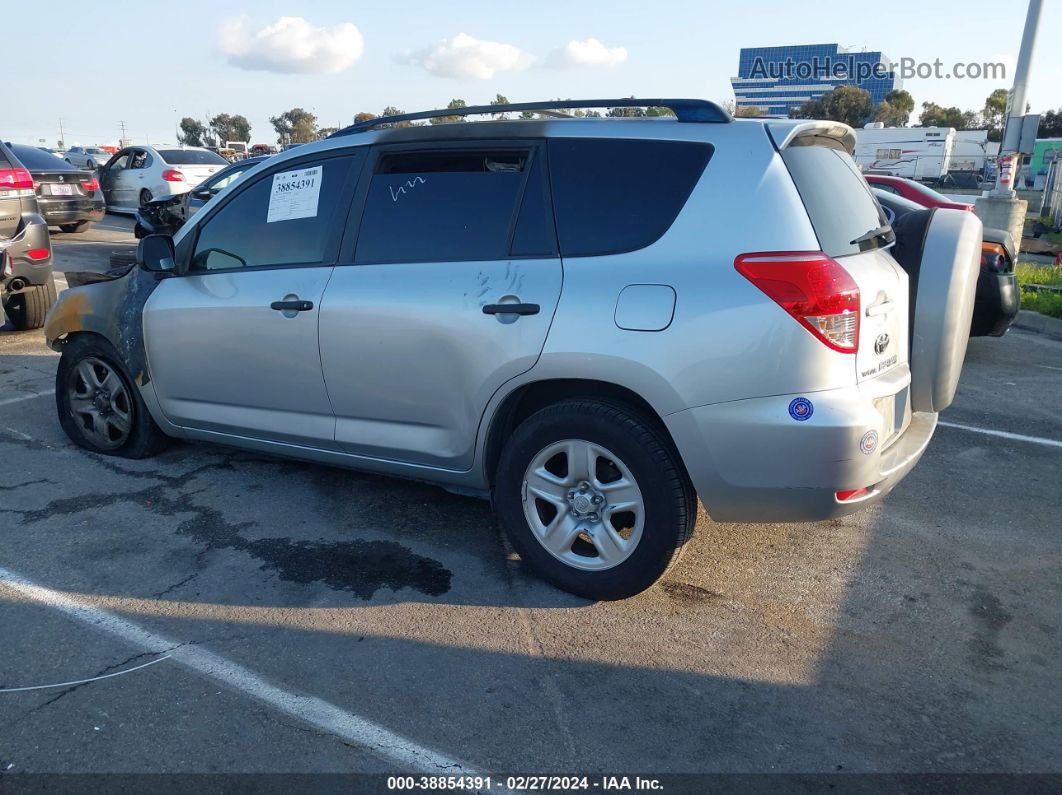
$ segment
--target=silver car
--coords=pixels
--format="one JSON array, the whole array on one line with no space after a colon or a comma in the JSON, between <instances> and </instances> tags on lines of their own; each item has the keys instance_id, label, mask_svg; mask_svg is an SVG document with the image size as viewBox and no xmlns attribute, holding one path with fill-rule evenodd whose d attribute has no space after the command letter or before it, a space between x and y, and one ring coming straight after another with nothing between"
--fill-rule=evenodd
<instances>
[{"instance_id":1,"label":"silver car","mask_svg":"<svg viewBox=\"0 0 1062 795\"><path fill-rule=\"evenodd\" d=\"M206 205L172 238L151 235L140 242L140 267L117 279L66 291L48 318L46 339L62 355L55 385L59 420L74 443L96 452L136 458L159 452L169 437L220 443L295 458L433 482L456 492L489 498L521 559L553 584L589 598L618 599L644 590L668 569L691 534L700 502L719 521L809 521L841 516L880 501L918 462L956 388L970 324L982 232L974 214L942 210L898 242L851 158L855 134L843 123L791 120L733 120L715 104L697 100L585 100L506 106L505 111L548 109L549 118L430 126L394 126L451 110L372 120L270 159ZM558 108L638 104L672 107L675 118L556 118ZM460 113L499 113L490 107L459 109Z\"/></svg>"},{"instance_id":2,"label":"silver car","mask_svg":"<svg viewBox=\"0 0 1062 795\"><path fill-rule=\"evenodd\" d=\"M91 147L73 146L67 150L63 159L72 165L82 168L93 170L103 166L111 158L112 153L104 149L97 147Z\"/></svg>"},{"instance_id":3,"label":"silver car","mask_svg":"<svg viewBox=\"0 0 1062 795\"><path fill-rule=\"evenodd\" d=\"M122 149L100 170L99 177L108 210L116 212L134 212L156 199L182 195L230 164L224 158L205 148L161 145L157 146L132 146Z\"/></svg>"}]
</instances>

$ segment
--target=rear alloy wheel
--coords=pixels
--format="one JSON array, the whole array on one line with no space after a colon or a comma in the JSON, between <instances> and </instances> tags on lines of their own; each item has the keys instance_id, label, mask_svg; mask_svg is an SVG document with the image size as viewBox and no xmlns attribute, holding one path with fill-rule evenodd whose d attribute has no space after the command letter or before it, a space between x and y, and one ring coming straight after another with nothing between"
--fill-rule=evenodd
<instances>
[{"instance_id":1,"label":"rear alloy wheel","mask_svg":"<svg viewBox=\"0 0 1062 795\"><path fill-rule=\"evenodd\" d=\"M645 514L642 494L636 480L624 463L608 449L582 439L568 439L546 446L529 464L524 476L526 495L523 504L525 518L539 543L558 560L577 569L591 571L611 568L625 561L638 545L643 531Z\"/></svg>"},{"instance_id":2,"label":"rear alloy wheel","mask_svg":"<svg viewBox=\"0 0 1062 795\"><path fill-rule=\"evenodd\" d=\"M166 447L168 440L148 413L142 398L111 345L101 338L91 335L78 335L64 346L56 376L56 403L61 425L68 436L75 444L90 451L129 458L144 458L155 454Z\"/></svg>"},{"instance_id":3,"label":"rear alloy wheel","mask_svg":"<svg viewBox=\"0 0 1062 795\"><path fill-rule=\"evenodd\" d=\"M150 190L144 189L140 191L139 197L140 207L143 208L153 200L153 196Z\"/></svg>"},{"instance_id":4,"label":"rear alloy wheel","mask_svg":"<svg viewBox=\"0 0 1062 795\"><path fill-rule=\"evenodd\" d=\"M553 585L586 598L610 600L629 597L649 587L673 564L691 534L696 518L696 497L686 471L664 430L626 405L587 398L562 401L532 414L516 428L502 453L494 483L494 503L507 536L525 564Z\"/></svg>"},{"instance_id":5,"label":"rear alloy wheel","mask_svg":"<svg viewBox=\"0 0 1062 795\"><path fill-rule=\"evenodd\" d=\"M18 293L10 297L5 307L8 316L12 324L16 329L21 331L41 328L44 324L47 313L56 299L57 295L54 280L50 275L48 281L43 285L28 286Z\"/></svg>"},{"instance_id":6,"label":"rear alloy wheel","mask_svg":"<svg viewBox=\"0 0 1062 795\"><path fill-rule=\"evenodd\" d=\"M90 223L87 220L78 222L59 225L60 230L66 233L80 233L87 232L90 227Z\"/></svg>"}]
</instances>

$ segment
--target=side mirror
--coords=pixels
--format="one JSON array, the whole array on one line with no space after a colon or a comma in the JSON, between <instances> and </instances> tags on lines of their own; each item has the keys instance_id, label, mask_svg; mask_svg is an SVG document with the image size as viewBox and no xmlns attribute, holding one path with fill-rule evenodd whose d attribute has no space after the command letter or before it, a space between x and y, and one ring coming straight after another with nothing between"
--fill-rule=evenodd
<instances>
[{"instance_id":1,"label":"side mirror","mask_svg":"<svg viewBox=\"0 0 1062 795\"><path fill-rule=\"evenodd\" d=\"M163 273L172 272L176 269L175 250L172 238L168 235L158 234L151 234L141 239L138 245L137 254L137 263L145 271Z\"/></svg>"},{"instance_id":2,"label":"side mirror","mask_svg":"<svg viewBox=\"0 0 1062 795\"><path fill-rule=\"evenodd\" d=\"M214 193L209 189L196 189L193 193L194 198L204 201L209 201L213 197Z\"/></svg>"}]
</instances>

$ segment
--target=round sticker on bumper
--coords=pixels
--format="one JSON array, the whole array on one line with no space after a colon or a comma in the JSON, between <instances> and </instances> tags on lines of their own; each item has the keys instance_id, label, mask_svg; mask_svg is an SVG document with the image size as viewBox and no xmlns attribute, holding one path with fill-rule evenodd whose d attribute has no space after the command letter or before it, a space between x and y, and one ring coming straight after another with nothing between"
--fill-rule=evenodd
<instances>
[{"instance_id":1,"label":"round sticker on bumper","mask_svg":"<svg viewBox=\"0 0 1062 795\"><path fill-rule=\"evenodd\" d=\"M879 437L876 431L871 430L864 434L860 442L860 449L864 454L869 455L873 453L877 448Z\"/></svg>"},{"instance_id":2,"label":"round sticker on bumper","mask_svg":"<svg viewBox=\"0 0 1062 795\"><path fill-rule=\"evenodd\" d=\"M800 397L792 400L789 405L788 410L791 417L798 421L806 421L812 416L814 411L813 404L806 398Z\"/></svg>"}]
</instances>

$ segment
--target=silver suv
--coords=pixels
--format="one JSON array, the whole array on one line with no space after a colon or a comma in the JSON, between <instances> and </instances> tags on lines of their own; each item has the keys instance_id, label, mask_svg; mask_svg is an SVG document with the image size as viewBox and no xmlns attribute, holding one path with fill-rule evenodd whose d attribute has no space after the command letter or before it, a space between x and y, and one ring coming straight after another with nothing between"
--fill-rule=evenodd
<instances>
[{"instance_id":1,"label":"silver suv","mask_svg":"<svg viewBox=\"0 0 1062 795\"><path fill-rule=\"evenodd\" d=\"M715 104L698 100L602 100L436 111L372 120L267 160L203 208L175 237L149 236L140 242L140 267L110 281L67 291L48 318L46 338L61 355L56 391L59 420L74 443L98 452L137 458L159 451L167 437L217 442L284 456L433 482L457 492L489 497L520 557L550 582L588 598L617 599L642 591L668 570L694 527L698 497L714 520L799 521L832 518L880 501L919 460L956 386L969 331L981 236L974 214L937 210L903 240L904 264L892 256L900 245L852 160L853 131L836 122L733 120ZM553 118L563 107L669 106L671 118ZM405 124L431 115L542 111L541 119L423 126Z\"/></svg>"}]
</instances>

